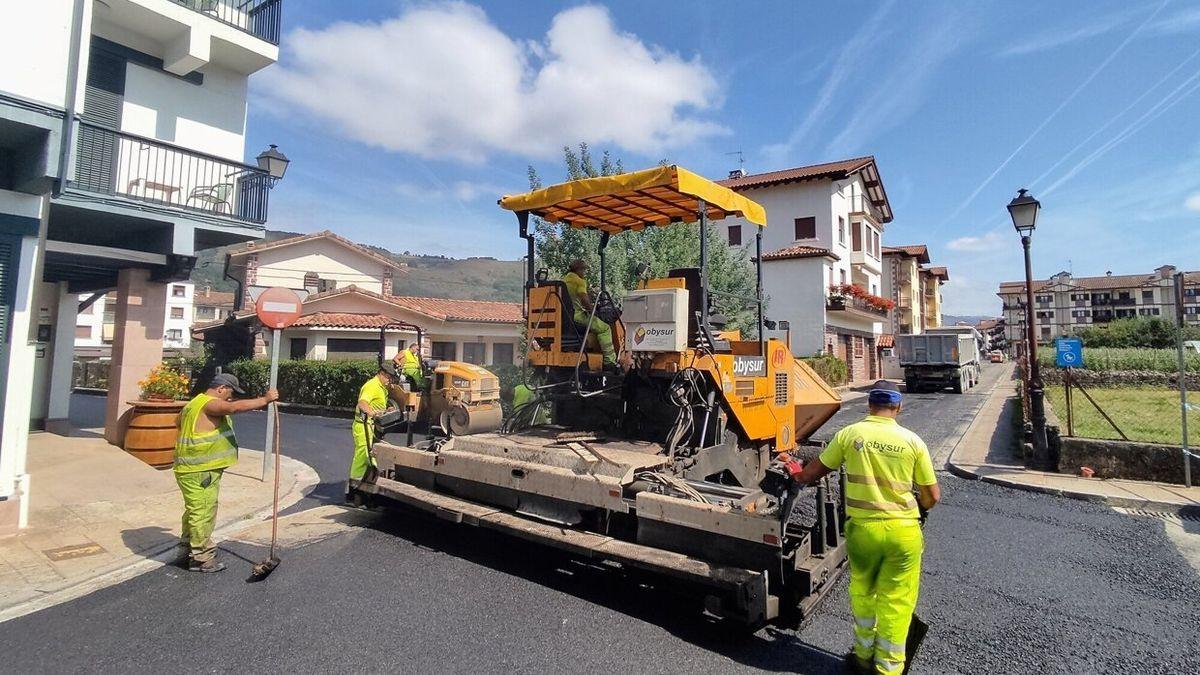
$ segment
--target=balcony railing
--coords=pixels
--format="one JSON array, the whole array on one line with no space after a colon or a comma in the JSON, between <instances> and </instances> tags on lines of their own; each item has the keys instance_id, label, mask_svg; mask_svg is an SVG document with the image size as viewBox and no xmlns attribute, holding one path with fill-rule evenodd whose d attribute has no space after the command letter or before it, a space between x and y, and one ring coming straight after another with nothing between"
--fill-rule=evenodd
<instances>
[{"instance_id":1,"label":"balcony railing","mask_svg":"<svg viewBox=\"0 0 1200 675\"><path fill-rule=\"evenodd\" d=\"M159 141L122 132L87 122L80 122L77 142L75 179L71 186L76 189L165 206L169 208L230 218L250 223L266 223L271 180L267 172L253 166L186 149Z\"/></svg>"},{"instance_id":2,"label":"balcony railing","mask_svg":"<svg viewBox=\"0 0 1200 675\"><path fill-rule=\"evenodd\" d=\"M281 18L281 10L282 0L172 0L173 2L232 26L273 44L279 44Z\"/></svg>"},{"instance_id":3,"label":"balcony railing","mask_svg":"<svg viewBox=\"0 0 1200 675\"><path fill-rule=\"evenodd\" d=\"M883 317L888 317L888 310L873 306L864 298L849 296L842 297L832 296L827 298L826 309L830 311L838 311L855 310Z\"/></svg>"},{"instance_id":4,"label":"balcony railing","mask_svg":"<svg viewBox=\"0 0 1200 675\"><path fill-rule=\"evenodd\" d=\"M858 194L847 197L850 213L863 213L868 215L877 221L880 220L879 213L866 194Z\"/></svg>"}]
</instances>

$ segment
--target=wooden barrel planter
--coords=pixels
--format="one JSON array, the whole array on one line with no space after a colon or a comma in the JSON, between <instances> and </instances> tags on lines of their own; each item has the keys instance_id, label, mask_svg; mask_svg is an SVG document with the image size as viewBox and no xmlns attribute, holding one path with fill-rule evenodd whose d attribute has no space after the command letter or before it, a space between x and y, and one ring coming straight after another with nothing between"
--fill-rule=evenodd
<instances>
[{"instance_id":1,"label":"wooden barrel planter","mask_svg":"<svg viewBox=\"0 0 1200 675\"><path fill-rule=\"evenodd\" d=\"M180 414L186 402L182 401L132 401L128 403L133 406L123 445L124 450L153 467L163 469L172 467Z\"/></svg>"}]
</instances>

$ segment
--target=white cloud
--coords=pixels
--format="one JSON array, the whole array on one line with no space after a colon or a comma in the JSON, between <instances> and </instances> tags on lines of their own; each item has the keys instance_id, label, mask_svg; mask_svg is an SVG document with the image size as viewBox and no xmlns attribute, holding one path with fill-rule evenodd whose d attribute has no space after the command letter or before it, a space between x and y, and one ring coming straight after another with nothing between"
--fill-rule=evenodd
<instances>
[{"instance_id":1,"label":"white cloud","mask_svg":"<svg viewBox=\"0 0 1200 675\"><path fill-rule=\"evenodd\" d=\"M606 9L595 6L574 7L557 14L542 41L521 41L504 34L478 7L460 2L411 7L395 18L378 23L337 23L318 30L299 29L286 35L284 60L261 76L261 90L271 111L300 110L349 138L384 149L477 163L496 152L550 157L575 141L615 145L645 154L655 154L729 131L700 115L721 102L716 79L699 59L686 59L617 29Z\"/></svg>"},{"instance_id":2,"label":"white cloud","mask_svg":"<svg viewBox=\"0 0 1200 675\"><path fill-rule=\"evenodd\" d=\"M1185 199L1185 206L1189 211L1200 212L1200 192L1196 192Z\"/></svg>"},{"instance_id":3,"label":"white cloud","mask_svg":"<svg viewBox=\"0 0 1200 675\"><path fill-rule=\"evenodd\" d=\"M411 200L424 202L437 201L452 199L461 202L473 202L480 199L495 200L506 194L514 191L491 184L466 181L457 181L452 184L429 185L406 182L398 182L393 185L393 189L401 196Z\"/></svg>"},{"instance_id":4,"label":"white cloud","mask_svg":"<svg viewBox=\"0 0 1200 675\"><path fill-rule=\"evenodd\" d=\"M981 236L968 236L960 237L950 241L946 247L951 250L966 252L991 252L1010 244L1000 233L993 231Z\"/></svg>"}]
</instances>

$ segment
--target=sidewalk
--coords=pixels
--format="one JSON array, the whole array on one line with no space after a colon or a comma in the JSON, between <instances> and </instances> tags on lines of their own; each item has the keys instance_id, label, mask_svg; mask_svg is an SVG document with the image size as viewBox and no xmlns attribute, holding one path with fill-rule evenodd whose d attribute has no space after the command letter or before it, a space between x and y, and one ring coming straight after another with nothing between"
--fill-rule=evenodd
<instances>
[{"instance_id":1,"label":"sidewalk","mask_svg":"<svg viewBox=\"0 0 1200 675\"><path fill-rule=\"evenodd\" d=\"M31 495L29 527L17 535L0 540L0 621L40 609L139 574L178 557L182 500L172 471L158 471L104 441L99 430L76 430L77 436L65 437L47 433L33 433L29 439L27 465L30 475ZM262 452L241 450L239 463L225 472L221 487L216 539L227 530L239 529L270 515L273 483L259 481ZM281 509L299 500L318 480L316 472L303 463L283 456L280 477Z\"/></svg>"},{"instance_id":2,"label":"sidewalk","mask_svg":"<svg viewBox=\"0 0 1200 675\"><path fill-rule=\"evenodd\" d=\"M1200 487L1186 488L1179 485L1130 480L1087 478L1071 475L1029 470L1012 454L1015 445L1013 419L1016 408L1017 380L1003 379L992 391L968 429L953 450L946 467L959 477L987 482L1007 487L1102 503L1117 507L1163 511L1173 513L1200 508Z\"/></svg>"}]
</instances>

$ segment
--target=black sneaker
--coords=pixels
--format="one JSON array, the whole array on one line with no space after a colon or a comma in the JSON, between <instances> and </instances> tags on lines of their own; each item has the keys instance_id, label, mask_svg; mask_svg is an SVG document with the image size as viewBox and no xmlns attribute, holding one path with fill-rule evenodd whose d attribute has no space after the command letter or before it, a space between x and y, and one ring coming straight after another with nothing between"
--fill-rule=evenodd
<instances>
[{"instance_id":1,"label":"black sneaker","mask_svg":"<svg viewBox=\"0 0 1200 675\"><path fill-rule=\"evenodd\" d=\"M204 573L217 573L227 569L225 564L214 559L201 563L191 562L188 567L188 571Z\"/></svg>"}]
</instances>

